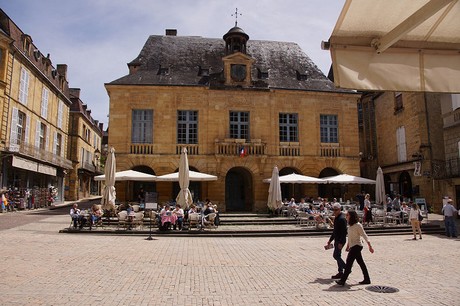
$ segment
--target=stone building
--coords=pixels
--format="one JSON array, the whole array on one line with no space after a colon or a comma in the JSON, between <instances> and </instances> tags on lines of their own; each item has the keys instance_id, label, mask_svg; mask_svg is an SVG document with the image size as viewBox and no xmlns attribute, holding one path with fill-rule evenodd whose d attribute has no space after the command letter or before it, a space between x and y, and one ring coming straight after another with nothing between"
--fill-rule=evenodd
<instances>
[{"instance_id":1,"label":"stone building","mask_svg":"<svg viewBox=\"0 0 460 306\"><path fill-rule=\"evenodd\" d=\"M442 195L449 196L457 203L457 208L460 208L460 148L460 94L446 94L441 96L441 104L444 133L445 161L446 160L443 186L442 191Z\"/></svg>"},{"instance_id":2,"label":"stone building","mask_svg":"<svg viewBox=\"0 0 460 306\"><path fill-rule=\"evenodd\" d=\"M100 195L100 183L93 180L95 176L103 173L103 169L101 166L101 147L103 132L103 123L100 123L91 116L91 110L80 100L80 88L70 88L70 99L72 103L70 110L69 139L68 158L73 162L73 169L69 171L66 176L66 188L65 196L66 200L75 200L88 197L91 195Z\"/></svg>"},{"instance_id":3,"label":"stone building","mask_svg":"<svg viewBox=\"0 0 460 306\"><path fill-rule=\"evenodd\" d=\"M394 195L399 194L408 199L422 198L438 212L441 208L441 202L445 173L445 151L441 110L441 101L443 94L419 93L383 92L381 93L368 93L364 94L358 106L361 156L361 166L363 175L375 176L378 165L383 169L386 193Z\"/></svg>"},{"instance_id":4,"label":"stone building","mask_svg":"<svg viewBox=\"0 0 460 306\"><path fill-rule=\"evenodd\" d=\"M19 27L0 8L0 114L1 118L0 129L1 172L0 181L1 185L11 190L15 200L24 199L25 190L31 191L35 201L40 201L39 205L47 205L51 194L54 201L63 201L64 181L64 175L66 171L72 169L72 163L66 157L68 141L68 124L70 100L69 96L66 65L53 66L49 54L45 56L34 44L30 35L23 33ZM18 202L21 207L25 204Z\"/></svg>"},{"instance_id":5,"label":"stone building","mask_svg":"<svg viewBox=\"0 0 460 306\"><path fill-rule=\"evenodd\" d=\"M185 36L177 36L177 30L166 30L166 35L153 35L148 38L138 57L128 64L129 74L105 85L110 98L109 123L109 145L116 149L117 171L131 169L159 175L177 171L181 149L187 147L190 169L215 175L219 180L211 182L192 182L190 188L196 200L208 198L219 205L219 211L267 211L268 185L262 180L270 177L273 167L277 164L281 175L295 172L310 176L321 177L343 173L360 175L359 143L357 123L357 104L360 94L335 88L297 44L288 42L249 40L249 35L235 25L220 39ZM360 188L352 185L349 189L333 185L308 185L282 186L283 197L322 196L352 198ZM141 185L146 192L157 192L159 202L175 199L178 191L178 183L156 182ZM117 197L120 201L135 199L141 183L117 184Z\"/></svg>"}]
</instances>

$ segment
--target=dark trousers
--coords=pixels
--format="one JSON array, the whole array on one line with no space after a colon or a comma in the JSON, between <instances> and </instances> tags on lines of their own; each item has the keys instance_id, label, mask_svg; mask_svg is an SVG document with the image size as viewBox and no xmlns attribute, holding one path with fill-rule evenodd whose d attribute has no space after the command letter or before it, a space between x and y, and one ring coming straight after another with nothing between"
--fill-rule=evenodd
<instances>
[{"instance_id":1,"label":"dark trousers","mask_svg":"<svg viewBox=\"0 0 460 306\"><path fill-rule=\"evenodd\" d=\"M364 280L370 280L367 268L364 262L361 252L363 248L362 246L356 245L352 247L351 247L348 254L346 261L345 270L343 275L341 279L341 282L345 282L351 272L352 267L355 260L356 260L360 267L362 271L364 278Z\"/></svg>"},{"instance_id":2,"label":"dark trousers","mask_svg":"<svg viewBox=\"0 0 460 306\"><path fill-rule=\"evenodd\" d=\"M446 235L449 237L457 237L457 233L455 217L453 216L445 216L445 227Z\"/></svg>"},{"instance_id":3,"label":"dark trousers","mask_svg":"<svg viewBox=\"0 0 460 306\"><path fill-rule=\"evenodd\" d=\"M344 270L346 265L345 264L345 263L341 257L342 250L338 248L338 243L334 243L334 246L333 257L337 262L338 267L338 271L339 273L343 273Z\"/></svg>"},{"instance_id":4,"label":"dark trousers","mask_svg":"<svg viewBox=\"0 0 460 306\"><path fill-rule=\"evenodd\" d=\"M183 217L178 217L175 224L173 226L174 231L176 229L176 225L177 225L179 230L181 230L183 225Z\"/></svg>"}]
</instances>

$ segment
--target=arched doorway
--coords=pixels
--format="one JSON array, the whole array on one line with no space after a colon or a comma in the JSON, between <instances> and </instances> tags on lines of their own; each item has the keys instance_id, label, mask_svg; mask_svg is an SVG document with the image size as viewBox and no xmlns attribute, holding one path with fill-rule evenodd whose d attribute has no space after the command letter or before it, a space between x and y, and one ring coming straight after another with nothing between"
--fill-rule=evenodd
<instances>
[{"instance_id":1,"label":"arched doorway","mask_svg":"<svg viewBox=\"0 0 460 306\"><path fill-rule=\"evenodd\" d=\"M400 175L399 179L400 193L404 198L412 198L412 184L410 175L407 171L403 171Z\"/></svg>"},{"instance_id":2,"label":"arched doorway","mask_svg":"<svg viewBox=\"0 0 460 306\"><path fill-rule=\"evenodd\" d=\"M319 184L318 189L318 195L321 197L331 199L335 197L335 198L339 199L342 195L346 193L347 186L346 185L334 184ZM319 173L319 178L334 176L339 174L335 169L328 167L329 168L325 168Z\"/></svg>"},{"instance_id":3,"label":"arched doorway","mask_svg":"<svg viewBox=\"0 0 460 306\"><path fill-rule=\"evenodd\" d=\"M137 202L138 200L138 194L141 188L147 193L148 192L152 192L156 193L156 183L154 182L134 181L132 182L127 182L131 184L131 187L132 193L130 196L132 200L132 201ZM132 170L149 174L155 175L155 174L154 170L147 166L136 166L132 168Z\"/></svg>"},{"instance_id":4,"label":"arched doorway","mask_svg":"<svg viewBox=\"0 0 460 306\"><path fill-rule=\"evenodd\" d=\"M206 199L202 198L201 186L201 182L197 181L190 181L189 184L189 189L192 195L195 204L199 201L203 201ZM173 188L172 199L175 200L180 191L180 186L178 182L173 182ZM199 172L196 168L189 166L189 170ZM176 169L176 173L180 170Z\"/></svg>"},{"instance_id":5,"label":"arched doorway","mask_svg":"<svg viewBox=\"0 0 460 306\"><path fill-rule=\"evenodd\" d=\"M303 184L290 184L284 183L282 184L281 185L282 196L283 202L286 198L288 201L292 198L295 198L298 202L302 196L303 198L302 188ZM279 176L282 176L291 174L295 173L296 174L301 174L297 170L293 168L287 167L288 168L284 168L279 171Z\"/></svg>"},{"instance_id":6,"label":"arched doorway","mask_svg":"<svg viewBox=\"0 0 460 306\"><path fill-rule=\"evenodd\" d=\"M253 191L252 176L250 172L244 168L240 167L236 167L229 170L227 173L225 180L225 197L226 211L252 211L253 207Z\"/></svg>"}]
</instances>

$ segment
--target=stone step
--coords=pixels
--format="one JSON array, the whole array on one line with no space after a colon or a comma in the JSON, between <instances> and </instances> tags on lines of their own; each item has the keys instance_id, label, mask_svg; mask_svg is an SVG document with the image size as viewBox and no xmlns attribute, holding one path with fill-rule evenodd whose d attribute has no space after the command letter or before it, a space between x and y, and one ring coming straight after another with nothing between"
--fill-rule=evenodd
<instances>
[{"instance_id":1,"label":"stone step","mask_svg":"<svg viewBox=\"0 0 460 306\"><path fill-rule=\"evenodd\" d=\"M185 237L189 236L198 237L269 237L292 236L330 236L332 229L317 229L314 227L308 227L310 228L288 225L275 225L271 227L259 226L221 226L216 229L210 229L200 230L196 229L180 231L169 231L161 232L156 228L152 228L151 233L154 236L170 236ZM108 227L98 228L91 230L75 230L67 228L60 231L62 233L99 234L122 235L149 236L150 231L147 225L142 229L130 230L118 229L114 226ZM413 229L409 226L395 226L393 227L370 227L366 228L367 234L371 236L380 235L411 235ZM437 225L424 224L422 227L422 234L444 234L444 229Z\"/></svg>"}]
</instances>

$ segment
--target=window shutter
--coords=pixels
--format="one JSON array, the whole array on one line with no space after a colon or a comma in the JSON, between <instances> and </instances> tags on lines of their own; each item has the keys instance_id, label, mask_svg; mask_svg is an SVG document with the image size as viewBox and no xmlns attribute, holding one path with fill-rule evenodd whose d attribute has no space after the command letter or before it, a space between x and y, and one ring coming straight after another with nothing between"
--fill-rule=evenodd
<instances>
[{"instance_id":1,"label":"window shutter","mask_svg":"<svg viewBox=\"0 0 460 306\"><path fill-rule=\"evenodd\" d=\"M28 92L29 82L29 75L26 69L25 68L21 68L20 84L19 93L19 102L20 102L25 105L27 105Z\"/></svg>"},{"instance_id":2,"label":"window shutter","mask_svg":"<svg viewBox=\"0 0 460 306\"><path fill-rule=\"evenodd\" d=\"M18 109L13 107L12 110L12 119L10 135L10 150L13 151L18 151L14 149L17 148L17 135L18 115Z\"/></svg>"},{"instance_id":3,"label":"window shutter","mask_svg":"<svg viewBox=\"0 0 460 306\"><path fill-rule=\"evenodd\" d=\"M28 116L26 118L26 124L25 131L24 142L25 144L29 144L29 136L30 126L31 118L32 117Z\"/></svg>"},{"instance_id":4,"label":"window shutter","mask_svg":"<svg viewBox=\"0 0 460 306\"><path fill-rule=\"evenodd\" d=\"M49 140L50 132L48 127L46 127L46 137L45 146L45 150L48 150L49 146Z\"/></svg>"},{"instance_id":5,"label":"window shutter","mask_svg":"<svg viewBox=\"0 0 460 306\"><path fill-rule=\"evenodd\" d=\"M40 120L37 120L36 123L35 141L35 147L38 148L40 147L40 126L41 124Z\"/></svg>"},{"instance_id":6,"label":"window shutter","mask_svg":"<svg viewBox=\"0 0 460 306\"><path fill-rule=\"evenodd\" d=\"M60 100L59 99L58 106L58 113L57 124L58 128L61 128L62 130L63 113L63 102Z\"/></svg>"},{"instance_id":7,"label":"window shutter","mask_svg":"<svg viewBox=\"0 0 460 306\"><path fill-rule=\"evenodd\" d=\"M56 155L57 151L57 133L58 132L54 131L53 138L53 154Z\"/></svg>"},{"instance_id":8,"label":"window shutter","mask_svg":"<svg viewBox=\"0 0 460 306\"><path fill-rule=\"evenodd\" d=\"M47 119L48 103L49 92L47 88L44 87L42 91L42 97L41 112L41 116L46 119Z\"/></svg>"}]
</instances>

